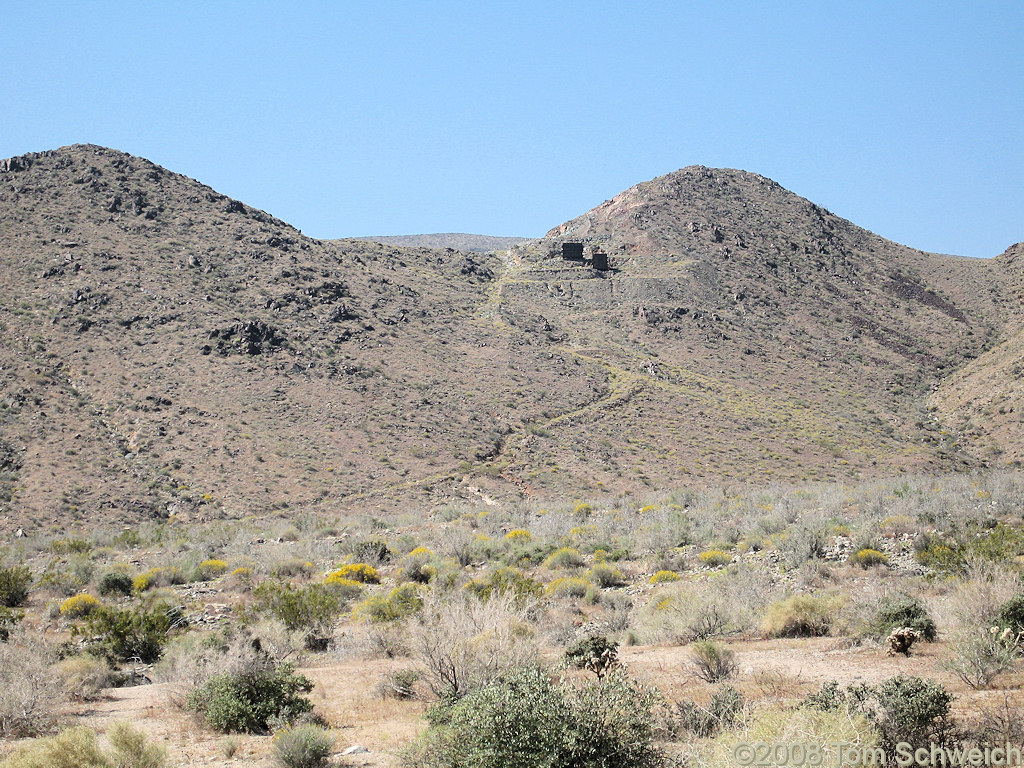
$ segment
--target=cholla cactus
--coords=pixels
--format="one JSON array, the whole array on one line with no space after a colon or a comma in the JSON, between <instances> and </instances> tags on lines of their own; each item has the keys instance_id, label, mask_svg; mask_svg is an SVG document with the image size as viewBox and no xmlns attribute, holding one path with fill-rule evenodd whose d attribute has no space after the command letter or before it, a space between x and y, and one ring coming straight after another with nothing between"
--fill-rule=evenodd
<instances>
[{"instance_id":1,"label":"cholla cactus","mask_svg":"<svg viewBox=\"0 0 1024 768\"><path fill-rule=\"evenodd\" d=\"M910 627L900 627L893 630L887 638L887 655L892 656L899 654L909 656L912 645L923 637L920 632Z\"/></svg>"}]
</instances>

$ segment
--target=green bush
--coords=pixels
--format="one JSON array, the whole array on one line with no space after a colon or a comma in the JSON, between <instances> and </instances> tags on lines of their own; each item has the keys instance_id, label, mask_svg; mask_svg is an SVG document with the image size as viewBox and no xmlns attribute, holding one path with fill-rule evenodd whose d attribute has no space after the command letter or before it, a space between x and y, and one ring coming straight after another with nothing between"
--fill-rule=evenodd
<instances>
[{"instance_id":1,"label":"green bush","mask_svg":"<svg viewBox=\"0 0 1024 768\"><path fill-rule=\"evenodd\" d=\"M577 568L583 566L585 562L584 558L576 549L568 547L562 547L549 555L544 561L544 565L548 568L552 569L567 568Z\"/></svg>"},{"instance_id":2,"label":"green bush","mask_svg":"<svg viewBox=\"0 0 1024 768\"><path fill-rule=\"evenodd\" d=\"M313 684L309 679L295 672L290 664L274 666L268 662L242 672L227 672L213 676L189 693L186 700L186 708L202 715L211 728L223 732L266 733L273 722L290 722L300 715L312 710L312 704L304 694L312 690Z\"/></svg>"},{"instance_id":3,"label":"green bush","mask_svg":"<svg viewBox=\"0 0 1024 768\"><path fill-rule=\"evenodd\" d=\"M842 603L841 599L835 596L815 596L804 594L798 594L772 604L769 608L762 623L763 630L771 637L817 636L826 635L830 629L835 615Z\"/></svg>"},{"instance_id":4,"label":"green bush","mask_svg":"<svg viewBox=\"0 0 1024 768\"><path fill-rule=\"evenodd\" d=\"M496 569L487 575L472 580L466 584L465 588L477 595L480 599L487 600L493 595L500 595L507 594L521 600L539 596L544 591L541 584L514 568L504 566Z\"/></svg>"},{"instance_id":5,"label":"green bush","mask_svg":"<svg viewBox=\"0 0 1024 768\"><path fill-rule=\"evenodd\" d=\"M6 568L0 568L0 606L10 608L20 607L28 597L30 584L32 579L31 572L27 566L13 566Z\"/></svg>"},{"instance_id":6,"label":"green bush","mask_svg":"<svg viewBox=\"0 0 1024 768\"><path fill-rule=\"evenodd\" d=\"M392 556L391 552L386 542L380 539L369 539L356 543L352 550L353 557L357 560L371 564L386 564L391 560Z\"/></svg>"},{"instance_id":7,"label":"green bush","mask_svg":"<svg viewBox=\"0 0 1024 768\"><path fill-rule=\"evenodd\" d=\"M420 589L414 582L407 582L398 586L386 595L378 595L371 597L357 605L353 610L354 616L373 622L381 622L392 621L406 617L418 611L422 606L423 600L420 594Z\"/></svg>"},{"instance_id":8,"label":"green bush","mask_svg":"<svg viewBox=\"0 0 1024 768\"><path fill-rule=\"evenodd\" d=\"M883 598L868 625L870 633L875 636L884 638L895 628L908 627L918 631L925 642L935 642L937 635L937 627L920 598L907 595Z\"/></svg>"},{"instance_id":9,"label":"green bush","mask_svg":"<svg viewBox=\"0 0 1024 768\"><path fill-rule=\"evenodd\" d=\"M566 663L578 669L587 669L594 672L601 677L618 662L617 656L618 644L601 635L591 635L576 642L566 650L564 657Z\"/></svg>"},{"instance_id":10,"label":"green bush","mask_svg":"<svg viewBox=\"0 0 1024 768\"><path fill-rule=\"evenodd\" d=\"M697 558L701 563L710 567L720 567L728 564L732 562L732 555L721 550L709 550L700 553Z\"/></svg>"},{"instance_id":11,"label":"green bush","mask_svg":"<svg viewBox=\"0 0 1024 768\"><path fill-rule=\"evenodd\" d=\"M950 716L953 695L940 683L913 676L899 675L874 686L859 684L853 685L843 691L835 680L824 683L821 689L804 700L803 706L828 711L843 710L866 717L873 725L879 736L879 746L891 754L899 742L906 742L915 747L948 746L955 737L955 725Z\"/></svg>"},{"instance_id":12,"label":"green bush","mask_svg":"<svg viewBox=\"0 0 1024 768\"><path fill-rule=\"evenodd\" d=\"M307 647L312 650L324 650L332 636L334 622L344 609L342 592L325 584L314 583L299 587L287 582L267 581L259 585L254 592L253 610L271 614L283 623L289 630L303 633Z\"/></svg>"},{"instance_id":13,"label":"green bush","mask_svg":"<svg viewBox=\"0 0 1024 768\"><path fill-rule=\"evenodd\" d=\"M172 630L180 621L180 609L162 605L149 609L100 606L83 619L82 624L72 627L72 634L85 637L87 649L94 654L103 656L114 662L126 662L138 657L143 663L153 663L159 658Z\"/></svg>"},{"instance_id":14,"label":"green bush","mask_svg":"<svg viewBox=\"0 0 1024 768\"><path fill-rule=\"evenodd\" d=\"M1019 593L1001 605L998 611L995 624L1003 628L1008 628L1014 633L1024 632L1024 593Z\"/></svg>"},{"instance_id":15,"label":"green bush","mask_svg":"<svg viewBox=\"0 0 1024 768\"><path fill-rule=\"evenodd\" d=\"M582 597L587 593L588 585L585 580L575 577L562 577L552 581L545 589L545 594L551 597L560 598L578 598Z\"/></svg>"},{"instance_id":16,"label":"green bush","mask_svg":"<svg viewBox=\"0 0 1024 768\"><path fill-rule=\"evenodd\" d=\"M626 581L624 574L617 568L606 563L598 563L588 569L585 575L586 579L597 586L602 588L617 587L625 585Z\"/></svg>"},{"instance_id":17,"label":"green bush","mask_svg":"<svg viewBox=\"0 0 1024 768\"><path fill-rule=\"evenodd\" d=\"M315 724L303 724L293 728L287 726L275 734L273 742L273 754L276 762L284 768L324 768L333 749L334 740L329 731Z\"/></svg>"},{"instance_id":18,"label":"green bush","mask_svg":"<svg viewBox=\"0 0 1024 768\"><path fill-rule=\"evenodd\" d=\"M553 682L545 672L535 669L519 669L482 688L474 690L461 699L442 703L427 711L430 726L404 757L406 766L494 768L653 768L664 765L665 759L654 743L654 694L622 675L614 674L597 681L579 685Z\"/></svg>"},{"instance_id":19,"label":"green bush","mask_svg":"<svg viewBox=\"0 0 1024 768\"><path fill-rule=\"evenodd\" d=\"M133 578L128 572L119 569L116 569L105 572L101 577L98 583L98 590L101 596L108 596L115 595L130 596L133 589Z\"/></svg>"}]
</instances>

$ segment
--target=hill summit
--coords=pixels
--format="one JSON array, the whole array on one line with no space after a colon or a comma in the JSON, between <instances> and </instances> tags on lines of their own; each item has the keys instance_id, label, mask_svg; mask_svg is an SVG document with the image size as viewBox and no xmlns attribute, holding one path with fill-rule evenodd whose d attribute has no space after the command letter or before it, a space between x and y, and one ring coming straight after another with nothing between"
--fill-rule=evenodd
<instances>
[{"instance_id":1,"label":"hill summit","mask_svg":"<svg viewBox=\"0 0 1024 768\"><path fill-rule=\"evenodd\" d=\"M427 507L483 497L492 502L619 494L705 482L850 478L1020 460L1018 421L981 423L955 394L975 381L998 382L1020 361L1020 252L986 262L927 254L882 239L754 174L693 166L638 185L542 237L484 252L305 237L284 222L148 161L101 147L81 145L0 161L0 424L0 510L5 528L175 515L182 520L261 514ZM561 259L561 246L569 238L610 254L612 270L597 270Z\"/></svg>"}]
</instances>

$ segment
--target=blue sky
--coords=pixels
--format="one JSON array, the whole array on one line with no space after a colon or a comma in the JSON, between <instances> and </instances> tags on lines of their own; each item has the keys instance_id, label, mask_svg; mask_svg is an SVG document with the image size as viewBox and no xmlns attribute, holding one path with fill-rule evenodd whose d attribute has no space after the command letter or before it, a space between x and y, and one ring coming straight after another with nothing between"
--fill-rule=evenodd
<instances>
[{"instance_id":1,"label":"blue sky","mask_svg":"<svg viewBox=\"0 0 1024 768\"><path fill-rule=\"evenodd\" d=\"M923 250L991 257L1024 237L1024 10L1022 2L586 2L300 2L238 2L0 2L5 30L0 50L0 157L87 141L138 154L269 212L318 237L456 231L533 237L637 183L690 164L740 168L762 174L864 227Z\"/></svg>"}]
</instances>

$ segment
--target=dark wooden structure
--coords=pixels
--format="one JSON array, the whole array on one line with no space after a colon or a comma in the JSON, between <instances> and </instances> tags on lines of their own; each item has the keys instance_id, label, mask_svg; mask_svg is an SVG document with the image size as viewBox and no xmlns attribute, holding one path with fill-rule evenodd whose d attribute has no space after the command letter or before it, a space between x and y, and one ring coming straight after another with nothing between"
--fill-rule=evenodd
<instances>
[{"instance_id":1,"label":"dark wooden structure","mask_svg":"<svg viewBox=\"0 0 1024 768\"><path fill-rule=\"evenodd\" d=\"M593 269L601 271L606 271L610 270L608 255L599 249L595 249L592 253L591 261L591 265Z\"/></svg>"},{"instance_id":2,"label":"dark wooden structure","mask_svg":"<svg viewBox=\"0 0 1024 768\"><path fill-rule=\"evenodd\" d=\"M577 261L581 262L584 261L584 244L581 242L563 242L562 247L562 257L564 260Z\"/></svg>"}]
</instances>

